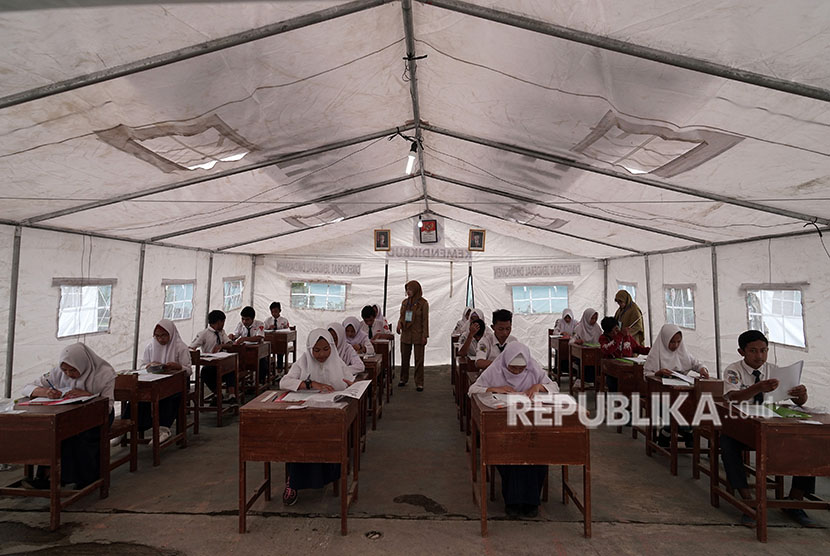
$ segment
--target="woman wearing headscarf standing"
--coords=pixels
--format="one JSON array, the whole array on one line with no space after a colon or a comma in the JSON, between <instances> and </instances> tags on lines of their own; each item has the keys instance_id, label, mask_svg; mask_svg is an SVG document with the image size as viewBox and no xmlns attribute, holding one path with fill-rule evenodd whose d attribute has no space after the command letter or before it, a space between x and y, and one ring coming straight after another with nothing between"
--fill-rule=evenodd
<instances>
[{"instance_id":1,"label":"woman wearing headscarf standing","mask_svg":"<svg viewBox=\"0 0 830 556\"><path fill-rule=\"evenodd\" d=\"M422 289L419 282L413 280L405 283L406 298L402 302L399 320L397 326L397 331L401 336L401 353L402 357L399 387L405 386L408 381L410 356L414 346L415 356L415 368L414 375L417 392L423 391L424 379L424 356L425 348L429 334L429 305L422 295Z\"/></svg>"},{"instance_id":2,"label":"woman wearing headscarf standing","mask_svg":"<svg viewBox=\"0 0 830 556\"><path fill-rule=\"evenodd\" d=\"M23 396L54 398L99 395L109 400L110 424L113 419L115 373L113 367L84 344L77 343L65 347L61 353L57 366L43 376L24 387L22 391ZM94 428L62 441L61 446L61 484L74 484L78 490L100 478L100 452L101 432L99 428ZM35 488L49 488L48 466L39 466Z\"/></svg>"},{"instance_id":3,"label":"woman wearing headscarf standing","mask_svg":"<svg viewBox=\"0 0 830 556\"><path fill-rule=\"evenodd\" d=\"M620 322L621 329L627 328L630 335L641 345L645 345L644 341L645 337L644 335L643 314L640 308L633 300L630 294L625 290L619 290L615 295L614 301L620 306L613 317Z\"/></svg>"}]
</instances>

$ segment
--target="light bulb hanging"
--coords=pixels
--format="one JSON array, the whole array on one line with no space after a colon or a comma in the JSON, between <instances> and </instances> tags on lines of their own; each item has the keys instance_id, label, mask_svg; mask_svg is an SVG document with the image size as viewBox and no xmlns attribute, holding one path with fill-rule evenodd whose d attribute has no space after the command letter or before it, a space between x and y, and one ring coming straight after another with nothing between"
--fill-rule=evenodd
<instances>
[{"instance_id":1,"label":"light bulb hanging","mask_svg":"<svg viewBox=\"0 0 830 556\"><path fill-rule=\"evenodd\" d=\"M417 154L417 147L418 147L417 143L413 141L408 156L406 167L406 174L408 175L412 174Z\"/></svg>"}]
</instances>

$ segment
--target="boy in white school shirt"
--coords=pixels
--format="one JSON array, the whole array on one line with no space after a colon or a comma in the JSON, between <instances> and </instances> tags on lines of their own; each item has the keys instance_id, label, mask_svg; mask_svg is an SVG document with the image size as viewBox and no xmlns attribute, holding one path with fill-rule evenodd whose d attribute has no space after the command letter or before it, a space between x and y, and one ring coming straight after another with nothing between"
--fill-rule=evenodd
<instances>
[{"instance_id":1,"label":"boy in white school shirt","mask_svg":"<svg viewBox=\"0 0 830 556\"><path fill-rule=\"evenodd\" d=\"M511 335L512 327L512 314L509 310L501 309L493 312L492 319L492 324L493 334L485 334L478 343L475 366L479 369L486 369L501 353L508 343L517 341L517 339Z\"/></svg>"},{"instance_id":2,"label":"boy in white school shirt","mask_svg":"<svg viewBox=\"0 0 830 556\"><path fill-rule=\"evenodd\" d=\"M278 302L272 302L269 307L271 315L264 322L265 329L270 331L273 330L282 330L290 328L289 320L281 315L281 304Z\"/></svg>"},{"instance_id":3,"label":"boy in white school shirt","mask_svg":"<svg viewBox=\"0 0 830 556\"><path fill-rule=\"evenodd\" d=\"M226 319L225 313L219 310L211 310L208 315L208 327L200 332L196 336L189 346L190 349L197 349L204 353L215 353L232 345L232 342L224 330L224 326ZM204 366L201 370L201 381L209 390L215 394L216 378L216 374L217 370L215 366ZM230 387L234 385L233 376L229 374L224 377L223 381L226 387Z\"/></svg>"},{"instance_id":4,"label":"boy in white school shirt","mask_svg":"<svg viewBox=\"0 0 830 556\"><path fill-rule=\"evenodd\" d=\"M234 331L229 337L234 343L239 344L246 340L253 341L260 341L264 336L265 328L265 324L261 321L255 319L256 314L254 308L250 306L245 306L240 313L241 320Z\"/></svg>"}]
</instances>

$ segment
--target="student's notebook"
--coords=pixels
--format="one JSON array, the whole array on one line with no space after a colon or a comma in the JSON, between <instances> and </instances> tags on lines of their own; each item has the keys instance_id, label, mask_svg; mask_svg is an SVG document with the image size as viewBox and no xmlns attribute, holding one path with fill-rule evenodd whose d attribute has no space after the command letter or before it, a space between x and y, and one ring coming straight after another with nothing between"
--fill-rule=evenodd
<instances>
[{"instance_id":1,"label":"student's notebook","mask_svg":"<svg viewBox=\"0 0 830 556\"><path fill-rule=\"evenodd\" d=\"M68 398L65 397L60 399L53 399L46 397L40 397L34 398L26 402L22 402L17 405L61 405L79 403L96 398L99 394L92 394L94 395Z\"/></svg>"},{"instance_id":2,"label":"student's notebook","mask_svg":"<svg viewBox=\"0 0 830 556\"><path fill-rule=\"evenodd\" d=\"M803 361L799 361L786 367L770 368L769 379L778 379L780 386L766 396L771 395L773 403L790 399L788 391L797 386L801 383L801 378L803 367Z\"/></svg>"}]
</instances>

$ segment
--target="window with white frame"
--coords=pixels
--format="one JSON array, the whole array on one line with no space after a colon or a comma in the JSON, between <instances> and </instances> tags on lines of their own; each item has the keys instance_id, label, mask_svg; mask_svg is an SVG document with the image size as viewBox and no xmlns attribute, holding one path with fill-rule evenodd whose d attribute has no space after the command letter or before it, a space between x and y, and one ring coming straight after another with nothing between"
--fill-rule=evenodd
<instances>
[{"instance_id":1,"label":"window with white frame","mask_svg":"<svg viewBox=\"0 0 830 556\"><path fill-rule=\"evenodd\" d=\"M684 287L664 287L665 296L666 322L684 328L695 329L694 301L693 288L686 286Z\"/></svg>"},{"instance_id":2,"label":"window with white frame","mask_svg":"<svg viewBox=\"0 0 830 556\"><path fill-rule=\"evenodd\" d=\"M747 307L749 328L763 332L771 342L798 347L806 347L806 340L803 319L802 292L798 289L769 290L763 289L747 290L746 303Z\"/></svg>"},{"instance_id":3,"label":"window with white frame","mask_svg":"<svg viewBox=\"0 0 830 556\"><path fill-rule=\"evenodd\" d=\"M229 278L223 280L224 291L223 295L224 299L223 307L226 312L242 307L243 303L244 282L244 278Z\"/></svg>"},{"instance_id":4,"label":"window with white frame","mask_svg":"<svg viewBox=\"0 0 830 556\"><path fill-rule=\"evenodd\" d=\"M346 284L338 283L314 282L292 282L291 287L291 299L290 304L292 308L301 309L317 309L339 311L344 311L346 304Z\"/></svg>"},{"instance_id":5,"label":"window with white frame","mask_svg":"<svg viewBox=\"0 0 830 556\"><path fill-rule=\"evenodd\" d=\"M164 300L163 315L165 319L174 320L184 320L192 318L194 282L184 282L182 283L168 283L164 284L165 297Z\"/></svg>"},{"instance_id":6,"label":"window with white frame","mask_svg":"<svg viewBox=\"0 0 830 556\"><path fill-rule=\"evenodd\" d=\"M526 286L512 286L513 310L514 314L544 314L559 313L568 307L568 287L564 285L526 285Z\"/></svg>"},{"instance_id":7,"label":"window with white frame","mask_svg":"<svg viewBox=\"0 0 830 556\"><path fill-rule=\"evenodd\" d=\"M58 338L109 331L111 312L112 292L113 284L80 285L70 284L59 284L60 292L57 336Z\"/></svg>"},{"instance_id":8,"label":"window with white frame","mask_svg":"<svg viewBox=\"0 0 830 556\"><path fill-rule=\"evenodd\" d=\"M631 283L617 282L618 291L621 290L627 291L631 295L632 300L636 302L636 285Z\"/></svg>"}]
</instances>

